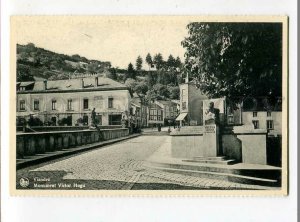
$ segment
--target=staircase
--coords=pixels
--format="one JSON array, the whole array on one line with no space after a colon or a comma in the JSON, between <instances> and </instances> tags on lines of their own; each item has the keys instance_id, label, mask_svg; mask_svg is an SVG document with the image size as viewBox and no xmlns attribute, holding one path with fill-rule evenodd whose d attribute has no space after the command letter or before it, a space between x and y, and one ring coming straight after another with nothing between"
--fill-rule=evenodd
<instances>
[{"instance_id":1,"label":"staircase","mask_svg":"<svg viewBox=\"0 0 300 222\"><path fill-rule=\"evenodd\" d=\"M268 166L258 165L250 165L236 164L235 160L227 159L223 156L218 157L195 157L192 159L188 159L182 160L178 159L175 161L150 161L147 166L155 170L180 174L204 178L216 179L239 183L265 186L274 187L279 187L281 184L281 168Z\"/></svg>"},{"instance_id":2,"label":"staircase","mask_svg":"<svg viewBox=\"0 0 300 222\"><path fill-rule=\"evenodd\" d=\"M181 160L185 162L203 163L216 164L227 165L231 165L237 162L233 159L226 159L226 157L225 156L215 157L203 157L199 156L197 157L192 158L194 159Z\"/></svg>"}]
</instances>

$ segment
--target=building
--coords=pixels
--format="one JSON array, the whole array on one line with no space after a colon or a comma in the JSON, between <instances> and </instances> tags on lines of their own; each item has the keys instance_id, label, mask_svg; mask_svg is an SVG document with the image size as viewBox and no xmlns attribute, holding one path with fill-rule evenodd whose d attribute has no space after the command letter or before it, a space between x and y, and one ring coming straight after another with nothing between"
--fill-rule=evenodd
<instances>
[{"instance_id":1,"label":"building","mask_svg":"<svg viewBox=\"0 0 300 222\"><path fill-rule=\"evenodd\" d=\"M263 97L250 97L243 100L243 102L232 104L227 98L210 99L196 87L193 82L187 82L180 85L180 114L175 120L180 121L181 125L204 125L203 116L205 116L205 107L208 107L208 103L213 102L215 107L220 110L220 124L226 126L235 126L242 125L249 128L258 129L266 129L268 132L268 136L276 136L282 134L282 106L281 98L271 98L267 96Z\"/></svg>"},{"instance_id":2,"label":"building","mask_svg":"<svg viewBox=\"0 0 300 222\"><path fill-rule=\"evenodd\" d=\"M248 126L255 129L267 129L268 133L268 136L276 136L282 134L282 103L281 98L273 98L271 99L267 97L263 97L257 98L249 98L244 100L241 107L242 117L241 117L243 125Z\"/></svg>"},{"instance_id":3,"label":"building","mask_svg":"<svg viewBox=\"0 0 300 222\"><path fill-rule=\"evenodd\" d=\"M136 118L138 127L146 127L147 125L147 109L148 109L146 105L144 103L143 105L142 98L136 97L132 97L131 103L130 114L135 116Z\"/></svg>"},{"instance_id":4,"label":"building","mask_svg":"<svg viewBox=\"0 0 300 222\"><path fill-rule=\"evenodd\" d=\"M201 92L196 86L193 82L190 82L186 81L186 82L180 85L180 114L176 119L176 121L179 121L181 126L186 125L203 125L203 100L205 100L209 98Z\"/></svg>"},{"instance_id":5,"label":"building","mask_svg":"<svg viewBox=\"0 0 300 222\"><path fill-rule=\"evenodd\" d=\"M163 114L163 110L164 110L162 106L154 102L149 104L148 109L147 115L148 119L147 124L148 122L148 126L153 126L159 124L159 125L163 125L164 123Z\"/></svg>"},{"instance_id":6,"label":"building","mask_svg":"<svg viewBox=\"0 0 300 222\"><path fill-rule=\"evenodd\" d=\"M164 122L164 125L173 125L175 121L175 120L178 115L179 110L177 108L177 103L173 101L169 100L156 100L154 103L158 105L163 109L163 116L162 118Z\"/></svg>"},{"instance_id":7,"label":"building","mask_svg":"<svg viewBox=\"0 0 300 222\"><path fill-rule=\"evenodd\" d=\"M130 106L131 94L126 86L111 79L102 77L89 77L90 78L48 81L24 82L18 82L16 86L17 88L17 119L28 118L26 117L33 116L39 118L44 125L91 125L91 112L95 107L97 124L106 126L113 125L121 125L122 115L129 112Z\"/></svg>"}]
</instances>

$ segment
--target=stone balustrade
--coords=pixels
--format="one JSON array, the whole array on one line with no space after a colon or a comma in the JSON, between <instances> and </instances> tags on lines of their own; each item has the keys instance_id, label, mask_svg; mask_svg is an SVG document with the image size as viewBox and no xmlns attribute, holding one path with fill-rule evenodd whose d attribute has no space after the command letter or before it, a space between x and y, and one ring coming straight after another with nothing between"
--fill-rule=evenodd
<instances>
[{"instance_id":1,"label":"stone balustrade","mask_svg":"<svg viewBox=\"0 0 300 222\"><path fill-rule=\"evenodd\" d=\"M16 138L16 151L17 159L21 159L25 156L30 156L38 154L42 154L46 152L51 152L58 151L64 149L72 148L85 145L113 139L128 136L130 131L126 128L119 128L117 129L102 129L100 132L96 130L70 131L46 132L22 133L17 133Z\"/></svg>"}]
</instances>

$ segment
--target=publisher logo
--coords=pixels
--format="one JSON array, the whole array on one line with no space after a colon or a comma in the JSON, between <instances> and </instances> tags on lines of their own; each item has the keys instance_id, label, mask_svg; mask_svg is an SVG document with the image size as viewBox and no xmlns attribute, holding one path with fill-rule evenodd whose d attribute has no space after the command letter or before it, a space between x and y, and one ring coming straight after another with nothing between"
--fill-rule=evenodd
<instances>
[{"instance_id":1,"label":"publisher logo","mask_svg":"<svg viewBox=\"0 0 300 222\"><path fill-rule=\"evenodd\" d=\"M19 185L25 188L28 187L29 183L29 179L28 178L22 177L19 182L21 184Z\"/></svg>"}]
</instances>

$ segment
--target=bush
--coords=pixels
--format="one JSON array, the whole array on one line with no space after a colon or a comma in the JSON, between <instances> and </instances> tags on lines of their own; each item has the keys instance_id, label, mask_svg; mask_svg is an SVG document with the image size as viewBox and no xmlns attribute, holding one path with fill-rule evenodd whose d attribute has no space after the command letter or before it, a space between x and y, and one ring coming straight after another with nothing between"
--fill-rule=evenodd
<instances>
[{"instance_id":1,"label":"bush","mask_svg":"<svg viewBox=\"0 0 300 222\"><path fill-rule=\"evenodd\" d=\"M30 117L30 119L28 121L29 126L43 126L43 122L37 117L33 118L34 117Z\"/></svg>"}]
</instances>

